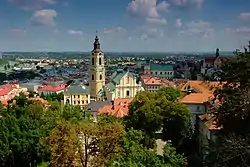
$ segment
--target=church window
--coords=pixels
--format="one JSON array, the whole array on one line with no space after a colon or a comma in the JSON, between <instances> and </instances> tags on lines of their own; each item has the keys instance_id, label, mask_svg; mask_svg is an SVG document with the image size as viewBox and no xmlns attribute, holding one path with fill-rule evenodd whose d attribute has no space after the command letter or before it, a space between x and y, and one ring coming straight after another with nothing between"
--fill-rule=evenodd
<instances>
[{"instance_id":1,"label":"church window","mask_svg":"<svg viewBox=\"0 0 250 167\"><path fill-rule=\"evenodd\" d=\"M99 53L99 55L102 55L102 53Z\"/></svg>"},{"instance_id":2,"label":"church window","mask_svg":"<svg viewBox=\"0 0 250 167\"><path fill-rule=\"evenodd\" d=\"M102 65L102 58L99 58L99 65Z\"/></svg>"},{"instance_id":3,"label":"church window","mask_svg":"<svg viewBox=\"0 0 250 167\"><path fill-rule=\"evenodd\" d=\"M100 73L100 80L102 80L102 75Z\"/></svg>"},{"instance_id":4,"label":"church window","mask_svg":"<svg viewBox=\"0 0 250 167\"><path fill-rule=\"evenodd\" d=\"M92 75L92 80L94 80L94 75Z\"/></svg>"},{"instance_id":5,"label":"church window","mask_svg":"<svg viewBox=\"0 0 250 167\"><path fill-rule=\"evenodd\" d=\"M92 65L94 65L94 58L92 58Z\"/></svg>"},{"instance_id":6,"label":"church window","mask_svg":"<svg viewBox=\"0 0 250 167\"><path fill-rule=\"evenodd\" d=\"M126 96L129 97L130 93L128 89L126 92Z\"/></svg>"}]
</instances>

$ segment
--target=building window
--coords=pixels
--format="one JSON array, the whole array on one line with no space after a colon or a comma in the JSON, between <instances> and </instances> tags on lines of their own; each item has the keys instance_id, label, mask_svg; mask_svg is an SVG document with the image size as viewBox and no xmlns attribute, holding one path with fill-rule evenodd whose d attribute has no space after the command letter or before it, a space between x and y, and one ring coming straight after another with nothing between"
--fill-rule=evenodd
<instances>
[{"instance_id":1,"label":"building window","mask_svg":"<svg viewBox=\"0 0 250 167\"><path fill-rule=\"evenodd\" d=\"M126 82L126 84L129 84L129 77L127 77Z\"/></svg>"},{"instance_id":2,"label":"building window","mask_svg":"<svg viewBox=\"0 0 250 167\"><path fill-rule=\"evenodd\" d=\"M100 73L100 80L102 80L102 75Z\"/></svg>"},{"instance_id":3,"label":"building window","mask_svg":"<svg viewBox=\"0 0 250 167\"><path fill-rule=\"evenodd\" d=\"M102 58L99 58L99 65L102 65Z\"/></svg>"},{"instance_id":4,"label":"building window","mask_svg":"<svg viewBox=\"0 0 250 167\"><path fill-rule=\"evenodd\" d=\"M69 104L70 102L69 98L68 100L67 98L66 103Z\"/></svg>"},{"instance_id":5,"label":"building window","mask_svg":"<svg viewBox=\"0 0 250 167\"><path fill-rule=\"evenodd\" d=\"M78 98L80 98L80 95L78 95Z\"/></svg>"},{"instance_id":6,"label":"building window","mask_svg":"<svg viewBox=\"0 0 250 167\"><path fill-rule=\"evenodd\" d=\"M94 80L94 75L92 73L92 80Z\"/></svg>"},{"instance_id":7,"label":"building window","mask_svg":"<svg viewBox=\"0 0 250 167\"><path fill-rule=\"evenodd\" d=\"M117 94L118 92L118 97L119 99L121 95L120 94L120 90L118 90Z\"/></svg>"},{"instance_id":8,"label":"building window","mask_svg":"<svg viewBox=\"0 0 250 167\"><path fill-rule=\"evenodd\" d=\"M162 75L162 72L160 72L160 75Z\"/></svg>"},{"instance_id":9,"label":"building window","mask_svg":"<svg viewBox=\"0 0 250 167\"><path fill-rule=\"evenodd\" d=\"M153 72L150 73L153 74Z\"/></svg>"},{"instance_id":10,"label":"building window","mask_svg":"<svg viewBox=\"0 0 250 167\"><path fill-rule=\"evenodd\" d=\"M88 104L88 101L86 99L86 104Z\"/></svg>"},{"instance_id":11,"label":"building window","mask_svg":"<svg viewBox=\"0 0 250 167\"><path fill-rule=\"evenodd\" d=\"M128 89L126 92L126 96L129 97L130 95L130 93Z\"/></svg>"},{"instance_id":12,"label":"building window","mask_svg":"<svg viewBox=\"0 0 250 167\"><path fill-rule=\"evenodd\" d=\"M165 72L165 76L167 73L168 72Z\"/></svg>"},{"instance_id":13,"label":"building window","mask_svg":"<svg viewBox=\"0 0 250 167\"><path fill-rule=\"evenodd\" d=\"M82 104L84 104L84 100L82 100Z\"/></svg>"},{"instance_id":14,"label":"building window","mask_svg":"<svg viewBox=\"0 0 250 167\"><path fill-rule=\"evenodd\" d=\"M94 58L92 58L92 65L96 64L94 62Z\"/></svg>"},{"instance_id":15,"label":"building window","mask_svg":"<svg viewBox=\"0 0 250 167\"><path fill-rule=\"evenodd\" d=\"M157 72L154 73L157 75Z\"/></svg>"}]
</instances>

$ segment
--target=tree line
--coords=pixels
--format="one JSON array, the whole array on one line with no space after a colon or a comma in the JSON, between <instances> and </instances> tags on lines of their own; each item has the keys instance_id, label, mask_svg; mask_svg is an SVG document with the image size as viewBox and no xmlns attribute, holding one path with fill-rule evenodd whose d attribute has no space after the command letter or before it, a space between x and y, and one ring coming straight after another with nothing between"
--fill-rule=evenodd
<instances>
[{"instance_id":1,"label":"tree line","mask_svg":"<svg viewBox=\"0 0 250 167\"><path fill-rule=\"evenodd\" d=\"M97 123L94 122L90 112L83 112L78 106L63 105L57 101L51 101L49 108L44 108L40 102L35 101L31 101L24 95L20 95L6 105L0 107L0 121L2 130L0 132L1 139L0 144L0 166L10 167L33 166L54 166L58 167L78 166L83 167L92 166L123 167L121 166L162 167L180 167L185 166L187 161L183 154L179 154L175 148L183 143L184 139L188 138L190 115L189 110L183 105L176 100L182 94L174 89L166 88L154 93L142 92L138 94L129 107L129 114L124 118L117 118L106 115L101 115ZM156 131L163 131L165 141L172 140L173 142L167 142L163 150L163 155L158 155L155 142L157 138ZM173 128L173 124L178 125Z\"/></svg>"}]
</instances>

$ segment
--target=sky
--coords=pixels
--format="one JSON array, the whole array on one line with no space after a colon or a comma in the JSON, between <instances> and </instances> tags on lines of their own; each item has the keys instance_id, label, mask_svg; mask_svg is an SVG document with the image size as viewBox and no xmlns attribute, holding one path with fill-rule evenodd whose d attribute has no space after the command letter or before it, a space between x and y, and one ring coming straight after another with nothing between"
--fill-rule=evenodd
<instances>
[{"instance_id":1,"label":"sky","mask_svg":"<svg viewBox=\"0 0 250 167\"><path fill-rule=\"evenodd\" d=\"M92 50L93 46L93 42L97 31L100 39L102 49L105 53L113 51L118 52L215 52L216 48L220 48L221 51L231 51L237 48L241 49L247 44L250 39L250 0L143 0L0 0L0 51L80 51L87 52Z\"/></svg>"}]
</instances>

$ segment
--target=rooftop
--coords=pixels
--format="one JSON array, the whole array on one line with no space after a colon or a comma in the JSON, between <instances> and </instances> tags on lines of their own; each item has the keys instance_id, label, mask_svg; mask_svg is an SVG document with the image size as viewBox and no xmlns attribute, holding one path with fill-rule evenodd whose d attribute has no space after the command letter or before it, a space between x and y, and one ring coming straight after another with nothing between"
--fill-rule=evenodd
<instances>
[{"instance_id":1,"label":"rooftop","mask_svg":"<svg viewBox=\"0 0 250 167\"><path fill-rule=\"evenodd\" d=\"M149 66L150 66L150 70L161 71L173 71L173 65L169 64L160 64L150 63Z\"/></svg>"}]
</instances>

